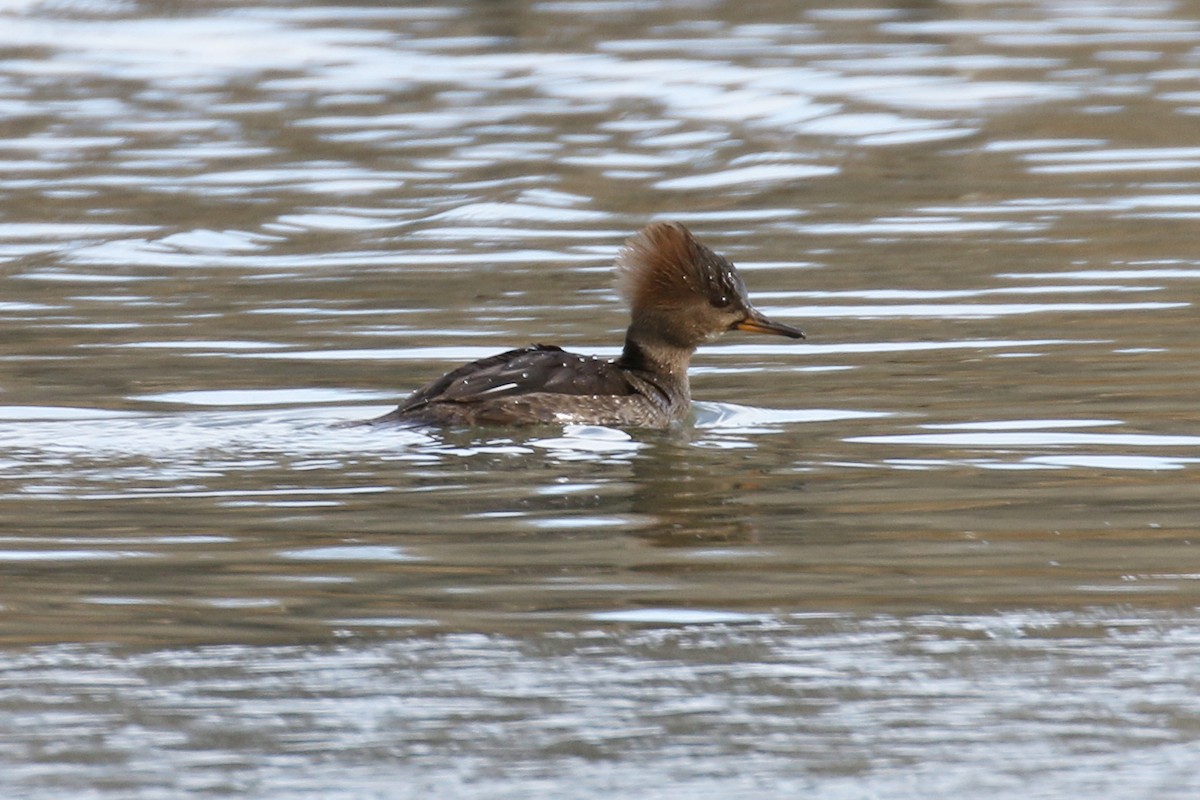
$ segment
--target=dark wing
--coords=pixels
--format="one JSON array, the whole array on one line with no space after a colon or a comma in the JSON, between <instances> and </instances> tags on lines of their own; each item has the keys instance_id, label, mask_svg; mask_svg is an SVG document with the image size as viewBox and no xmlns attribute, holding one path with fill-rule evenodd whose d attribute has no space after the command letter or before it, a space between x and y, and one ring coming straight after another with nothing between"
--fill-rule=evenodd
<instances>
[{"instance_id":1,"label":"dark wing","mask_svg":"<svg viewBox=\"0 0 1200 800\"><path fill-rule=\"evenodd\" d=\"M556 346L534 345L529 347L509 351L462 366L420 388L400 404L393 414L404 415L434 403L472 404L486 402L512 396L536 393L571 395L626 395L637 393L621 370L608 360L569 353Z\"/></svg>"}]
</instances>

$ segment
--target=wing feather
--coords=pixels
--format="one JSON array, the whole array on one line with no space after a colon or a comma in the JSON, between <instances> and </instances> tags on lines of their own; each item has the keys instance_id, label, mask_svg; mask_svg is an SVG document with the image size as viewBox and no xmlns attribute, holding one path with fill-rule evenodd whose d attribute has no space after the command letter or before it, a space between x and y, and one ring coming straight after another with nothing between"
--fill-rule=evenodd
<instances>
[{"instance_id":1,"label":"wing feather","mask_svg":"<svg viewBox=\"0 0 1200 800\"><path fill-rule=\"evenodd\" d=\"M420 388L400 404L394 414L402 415L435 403L470 404L497 400L506 397L535 393L571 395L632 395L637 391L618 367L608 360L566 352L557 346L533 345L528 347L509 351L462 366Z\"/></svg>"}]
</instances>

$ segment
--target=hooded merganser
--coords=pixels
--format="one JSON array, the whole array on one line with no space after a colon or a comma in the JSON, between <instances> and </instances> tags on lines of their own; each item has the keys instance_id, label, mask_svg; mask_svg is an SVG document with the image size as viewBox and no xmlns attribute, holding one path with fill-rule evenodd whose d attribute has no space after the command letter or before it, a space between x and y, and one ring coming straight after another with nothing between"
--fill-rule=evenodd
<instances>
[{"instance_id":1,"label":"hooded merganser","mask_svg":"<svg viewBox=\"0 0 1200 800\"><path fill-rule=\"evenodd\" d=\"M769 319L752 307L743 281L733 264L701 243L679 222L656 222L629 238L617 256L618 292L630 304L632 318L620 358L612 360L569 353L556 346L537 344L469 363L418 389L392 412L361 424L403 423L434 425L504 425L560 423L662 428L685 417L691 404L687 367L696 347L727 329L805 338L801 330Z\"/></svg>"}]
</instances>

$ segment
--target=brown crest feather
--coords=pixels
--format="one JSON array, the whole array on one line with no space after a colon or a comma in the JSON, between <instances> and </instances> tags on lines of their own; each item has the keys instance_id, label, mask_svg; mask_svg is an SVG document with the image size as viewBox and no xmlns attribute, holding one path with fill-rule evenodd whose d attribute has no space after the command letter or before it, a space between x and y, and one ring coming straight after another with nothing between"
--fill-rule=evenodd
<instances>
[{"instance_id":1,"label":"brown crest feather","mask_svg":"<svg viewBox=\"0 0 1200 800\"><path fill-rule=\"evenodd\" d=\"M698 298L709 299L714 293L723 294L726 286L725 274L733 274L733 267L729 262L696 240L686 227L677 222L657 222L647 226L626 241L616 259L618 291L633 309L652 307L666 308L696 302Z\"/></svg>"}]
</instances>

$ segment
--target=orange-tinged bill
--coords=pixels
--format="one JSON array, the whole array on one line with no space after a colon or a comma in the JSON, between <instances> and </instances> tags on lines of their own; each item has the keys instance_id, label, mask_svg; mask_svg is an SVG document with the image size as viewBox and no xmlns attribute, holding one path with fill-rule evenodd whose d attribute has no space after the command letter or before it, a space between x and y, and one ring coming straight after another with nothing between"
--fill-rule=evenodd
<instances>
[{"instance_id":1,"label":"orange-tinged bill","mask_svg":"<svg viewBox=\"0 0 1200 800\"><path fill-rule=\"evenodd\" d=\"M771 320L755 310L751 310L748 316L741 321L732 325L735 329L748 332L769 334L786 336L792 338L805 338L804 333L799 329L789 325Z\"/></svg>"}]
</instances>

